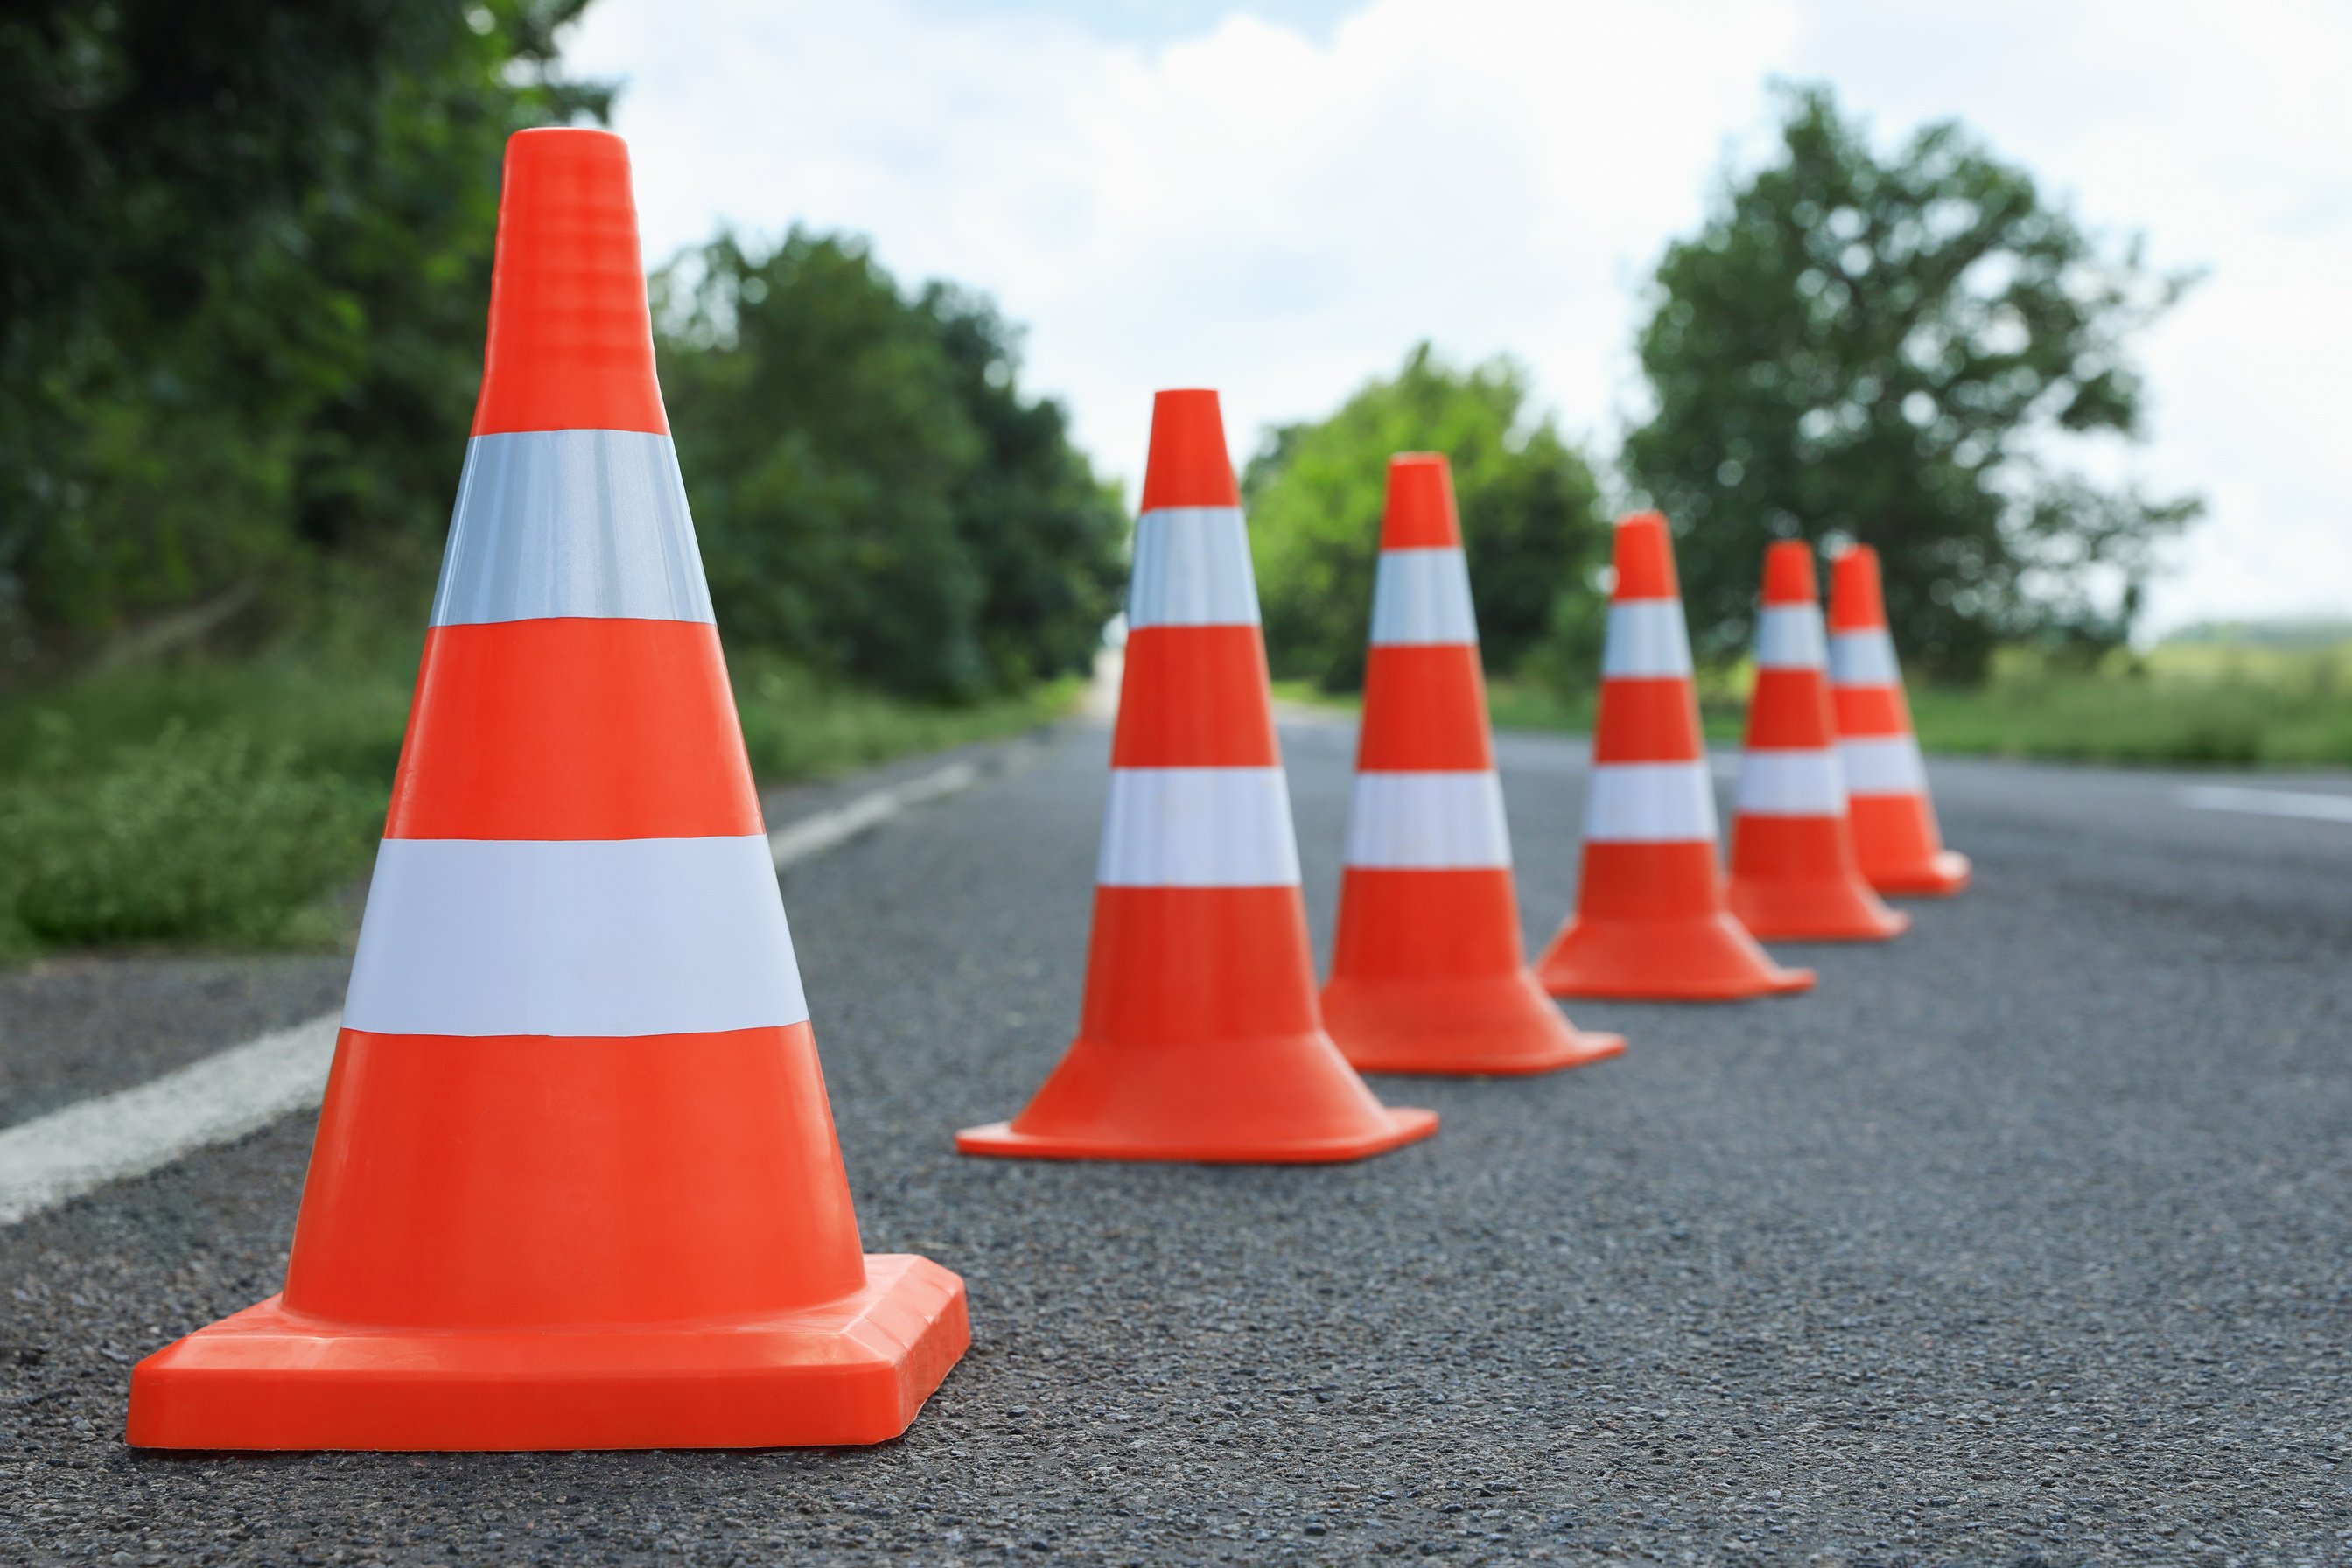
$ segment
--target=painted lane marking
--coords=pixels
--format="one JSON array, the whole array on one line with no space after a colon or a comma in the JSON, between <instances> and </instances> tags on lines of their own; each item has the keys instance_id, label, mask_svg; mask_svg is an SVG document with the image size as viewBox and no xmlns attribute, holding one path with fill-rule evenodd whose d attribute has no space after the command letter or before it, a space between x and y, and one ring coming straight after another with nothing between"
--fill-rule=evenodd
<instances>
[{"instance_id":1,"label":"painted lane marking","mask_svg":"<svg viewBox=\"0 0 2352 1568\"><path fill-rule=\"evenodd\" d=\"M327 1013L228 1048L135 1087L75 1103L0 1131L0 1226L12 1224L116 1180L153 1171L200 1149L236 1141L286 1115L320 1104L341 1023L341 1011ZM954 795L980 780L982 771L971 762L960 761L784 825L768 835L770 850L779 873L839 846L914 806Z\"/></svg>"},{"instance_id":2,"label":"painted lane marking","mask_svg":"<svg viewBox=\"0 0 2352 1568\"><path fill-rule=\"evenodd\" d=\"M2352 795L2326 794L2217 785L2193 785L2180 790L2179 797L2182 805L2197 809L2352 824Z\"/></svg>"}]
</instances>

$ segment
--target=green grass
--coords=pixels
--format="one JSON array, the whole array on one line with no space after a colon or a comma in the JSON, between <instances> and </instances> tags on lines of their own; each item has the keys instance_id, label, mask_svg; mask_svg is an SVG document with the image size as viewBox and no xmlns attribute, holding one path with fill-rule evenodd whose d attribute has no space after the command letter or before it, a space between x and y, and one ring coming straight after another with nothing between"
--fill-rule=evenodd
<instances>
[{"instance_id":1,"label":"green grass","mask_svg":"<svg viewBox=\"0 0 2352 1568\"><path fill-rule=\"evenodd\" d=\"M117 670L0 702L0 961L63 949L129 943L253 948L332 943L343 931L331 895L364 868L380 826L402 741L421 636L285 648L241 660L193 659L168 668ZM764 785L835 773L901 755L1018 733L1067 712L1080 688L1074 679L969 706L931 706L827 681L782 660L751 656L730 668L753 773Z\"/></svg>"},{"instance_id":2,"label":"green grass","mask_svg":"<svg viewBox=\"0 0 2352 1568\"><path fill-rule=\"evenodd\" d=\"M1914 682L1908 694L1921 742L1928 751L2122 764L2246 766L2352 765L2352 642L2317 647L2200 642L2164 644L2144 655L2119 654L2091 668L2055 664L2022 649L2004 652L1985 685L1962 689ZM1590 733L1595 696L1590 689L1564 694L1538 682L1503 679L1490 682L1490 710L1496 727ZM1749 672L1742 669L1701 678L1702 725L1709 740L1732 745L1741 738ZM1298 682L1277 682L1277 693L1295 700L1352 710L1357 699L1330 697Z\"/></svg>"},{"instance_id":3,"label":"green grass","mask_svg":"<svg viewBox=\"0 0 2352 1568\"><path fill-rule=\"evenodd\" d=\"M2352 764L2352 645L2310 649L2167 643L2138 658L2119 655L2094 669L2056 668L2021 653L2002 658L1986 685L1969 690L1915 685L1909 695L1922 745L1932 751L2132 764L2273 766Z\"/></svg>"}]
</instances>

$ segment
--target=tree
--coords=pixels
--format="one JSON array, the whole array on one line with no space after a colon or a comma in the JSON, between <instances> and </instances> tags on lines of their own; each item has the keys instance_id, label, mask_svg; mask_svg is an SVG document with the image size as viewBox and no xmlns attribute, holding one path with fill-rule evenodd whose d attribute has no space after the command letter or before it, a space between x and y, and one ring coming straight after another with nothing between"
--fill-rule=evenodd
<instances>
[{"instance_id":1,"label":"tree","mask_svg":"<svg viewBox=\"0 0 2352 1568\"><path fill-rule=\"evenodd\" d=\"M776 647L820 668L916 695L961 698L1085 667L1115 605L1125 521L1113 496L1069 444L1060 406L1020 395L1013 335L987 305L942 284L908 300L857 241L797 230L762 255L725 235L656 277L656 312L666 391L716 603L731 640Z\"/></svg>"},{"instance_id":2,"label":"tree","mask_svg":"<svg viewBox=\"0 0 2352 1568\"><path fill-rule=\"evenodd\" d=\"M33 0L0 26L0 669L59 665L162 616L250 602L320 553L401 537L425 548L438 541L478 365L501 148L512 129L604 112L604 89L562 79L553 67L556 33L585 0L308 0L295 6L271 0Z\"/></svg>"},{"instance_id":3,"label":"tree","mask_svg":"<svg viewBox=\"0 0 2352 1568\"><path fill-rule=\"evenodd\" d=\"M1583 457L1530 409L1524 371L1502 359L1460 372L1438 362L1425 342L1412 350L1395 378L1369 383L1326 421L1277 427L1247 467L1244 482L1269 655L1276 673L1341 691L1360 685L1389 458L1399 451L1434 450L1451 459L1484 654L1490 669L1518 666L1549 629L1563 600L1590 596L1590 570L1604 557L1607 531L1593 473Z\"/></svg>"},{"instance_id":4,"label":"tree","mask_svg":"<svg viewBox=\"0 0 2352 1568\"><path fill-rule=\"evenodd\" d=\"M2175 301L2190 279L2148 271L2138 241L2105 246L2039 193L2027 172L1999 161L1952 121L1927 127L1885 162L1823 87L1790 88L1777 158L1725 195L1697 237L1670 246L1654 277L1655 310L1638 339L1657 410L1624 444L1628 471L1673 520L1694 637L1703 650L1723 656L1745 643L1765 543L1784 537L1860 540L1882 552L1889 609L1909 654L1945 679L1979 678L1997 641L2029 637L2108 647L2126 634L2153 545L2202 510L2195 498L2151 500L2134 489L2105 489L2055 465L2072 437L2137 437L2145 409L2142 384L2126 349L2133 333ZM2111 607L2097 603L2102 578L2122 587Z\"/></svg>"}]
</instances>

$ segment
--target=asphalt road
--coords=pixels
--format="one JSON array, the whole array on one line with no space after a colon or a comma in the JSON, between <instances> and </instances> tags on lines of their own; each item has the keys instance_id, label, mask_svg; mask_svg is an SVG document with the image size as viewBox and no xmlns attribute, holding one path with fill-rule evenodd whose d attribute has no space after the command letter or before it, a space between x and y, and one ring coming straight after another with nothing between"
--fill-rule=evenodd
<instances>
[{"instance_id":1,"label":"asphalt road","mask_svg":"<svg viewBox=\"0 0 2352 1568\"><path fill-rule=\"evenodd\" d=\"M278 1286L311 1127L303 1117L0 1231L0 1561L47 1563L927 1562L1638 1561L1781 1563L2352 1563L2352 825L2192 811L2167 776L1941 763L1933 771L1948 837L1977 858L1979 885L1885 948L1783 948L1822 972L1812 995L1714 1008L1584 1005L1577 1018L1631 1037L1621 1060L1532 1082L1378 1081L1386 1098L1444 1111L1435 1141L1355 1166L1284 1170L1034 1164L959 1159L949 1132L1014 1110L1059 1053L1076 1016L1106 752L1102 731L1073 726L1002 775L792 872L785 891L868 1247L926 1251L969 1279L977 1343L902 1442L864 1451L490 1456L156 1456L119 1441L131 1361ZM74 964L0 981L0 1124L143 1077L331 1002L336 960ZM1573 742L1509 737L1502 754L1531 942L1570 901L1582 763ZM1348 730L1294 725L1286 742L1313 919L1327 943L1349 773Z\"/></svg>"}]
</instances>

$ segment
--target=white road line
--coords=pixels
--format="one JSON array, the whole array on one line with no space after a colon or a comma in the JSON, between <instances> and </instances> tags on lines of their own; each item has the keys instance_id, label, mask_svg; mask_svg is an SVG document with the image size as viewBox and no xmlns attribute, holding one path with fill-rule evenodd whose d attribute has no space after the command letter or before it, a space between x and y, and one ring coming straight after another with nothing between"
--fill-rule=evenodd
<instances>
[{"instance_id":1,"label":"white road line","mask_svg":"<svg viewBox=\"0 0 2352 1568\"><path fill-rule=\"evenodd\" d=\"M236 1140L283 1116L319 1105L340 1026L340 1013L327 1013L210 1056L133 1088L75 1103L0 1132L0 1226L9 1225L112 1181L158 1169L196 1150ZM917 805L945 798L970 786L982 775L973 763L959 761L784 825L768 837L779 872L840 845Z\"/></svg>"},{"instance_id":2,"label":"white road line","mask_svg":"<svg viewBox=\"0 0 2352 1568\"><path fill-rule=\"evenodd\" d=\"M2220 785L2194 785L2179 791L2180 804L2198 809L2352 824L2352 795L2288 791Z\"/></svg>"}]
</instances>

